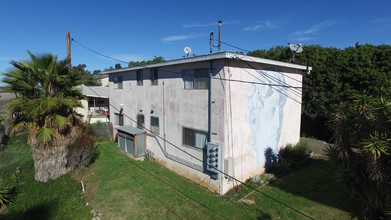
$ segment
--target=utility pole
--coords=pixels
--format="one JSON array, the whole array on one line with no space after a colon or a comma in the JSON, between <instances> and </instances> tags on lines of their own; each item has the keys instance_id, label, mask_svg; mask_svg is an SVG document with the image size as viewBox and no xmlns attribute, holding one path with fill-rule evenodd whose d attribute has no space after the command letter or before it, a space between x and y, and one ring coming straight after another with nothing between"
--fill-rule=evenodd
<instances>
[{"instance_id":1,"label":"utility pole","mask_svg":"<svg viewBox=\"0 0 391 220\"><path fill-rule=\"evenodd\" d=\"M68 30L67 29L66 34L67 53L67 57L66 61L67 59L68 71L70 72L72 67L71 64L71 44L70 31Z\"/></svg>"},{"instance_id":2,"label":"utility pole","mask_svg":"<svg viewBox=\"0 0 391 220\"><path fill-rule=\"evenodd\" d=\"M218 53L220 53L221 45L220 37L221 33L220 35L221 28L222 20L219 20L218 23Z\"/></svg>"},{"instance_id":3,"label":"utility pole","mask_svg":"<svg viewBox=\"0 0 391 220\"><path fill-rule=\"evenodd\" d=\"M213 43L214 37L214 33L212 32L210 32L210 41L209 39L210 47L210 54L212 54Z\"/></svg>"}]
</instances>

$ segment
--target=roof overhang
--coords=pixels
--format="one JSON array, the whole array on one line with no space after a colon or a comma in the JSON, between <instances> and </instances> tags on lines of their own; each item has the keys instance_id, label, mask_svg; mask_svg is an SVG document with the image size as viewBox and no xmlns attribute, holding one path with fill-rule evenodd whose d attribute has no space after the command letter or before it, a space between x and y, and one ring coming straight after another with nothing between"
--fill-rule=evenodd
<instances>
[{"instance_id":1,"label":"roof overhang","mask_svg":"<svg viewBox=\"0 0 391 220\"><path fill-rule=\"evenodd\" d=\"M179 59L166 61L161 63L145 65L112 70L107 71L103 74L109 74L125 72L142 69L151 68L156 68L183 64L190 63L222 59L241 59L248 62L252 62L256 63L272 65L302 70L308 72L312 70L312 67L295 64L278 61L267 59L260 58L229 52L224 52L220 53L217 53L199 56L195 56L186 58Z\"/></svg>"}]
</instances>

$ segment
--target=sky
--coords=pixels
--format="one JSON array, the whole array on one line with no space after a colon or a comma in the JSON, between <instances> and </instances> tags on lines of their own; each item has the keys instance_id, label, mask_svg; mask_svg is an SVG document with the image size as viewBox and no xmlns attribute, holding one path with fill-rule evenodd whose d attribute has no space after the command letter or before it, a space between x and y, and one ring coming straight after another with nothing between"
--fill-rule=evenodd
<instances>
[{"instance_id":1,"label":"sky","mask_svg":"<svg viewBox=\"0 0 391 220\"><path fill-rule=\"evenodd\" d=\"M300 43L304 45L318 45L330 47L344 48L354 46L356 42L363 44L391 44L391 0L379 0L365 1L361 0L293 1L266 0L248 1L222 1L218 0L208 1L161 1L77 0L60 1L56 0L1 0L0 5L0 76L11 68L10 60L28 60L28 50L35 54L53 53L61 59L66 59L66 30L70 30L72 41L72 65L86 64L88 70L103 70L119 62L90 51L91 50L122 61L134 61L149 60L161 55L167 60L180 58L185 55L183 47L190 47L193 55L209 54L209 33L213 31L217 40L218 21L222 19L221 32L221 41L246 50L267 49L277 46L285 46L289 43ZM237 51L239 50L222 43L221 51ZM213 52L217 52L217 48L213 48Z\"/></svg>"}]
</instances>

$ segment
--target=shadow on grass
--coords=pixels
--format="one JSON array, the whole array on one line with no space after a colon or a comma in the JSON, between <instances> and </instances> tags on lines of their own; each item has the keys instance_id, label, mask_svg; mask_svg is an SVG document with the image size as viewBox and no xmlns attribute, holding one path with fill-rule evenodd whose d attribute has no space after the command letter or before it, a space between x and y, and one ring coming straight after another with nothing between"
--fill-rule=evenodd
<instances>
[{"instance_id":1,"label":"shadow on grass","mask_svg":"<svg viewBox=\"0 0 391 220\"><path fill-rule=\"evenodd\" d=\"M28 220L37 220L35 219L46 220L53 219L54 216L52 216L52 210L56 210L58 205L57 202L51 201L50 202L44 203L30 208L21 213L17 212L6 213L4 214L0 214L0 220L15 220L19 219Z\"/></svg>"},{"instance_id":2,"label":"shadow on grass","mask_svg":"<svg viewBox=\"0 0 391 220\"><path fill-rule=\"evenodd\" d=\"M310 159L297 169L287 175L276 180L271 183L272 186L279 188L294 195L306 198L313 201L351 213L355 216L358 216L363 207L361 203L357 200L351 199L350 195L345 186L342 182L340 176L344 172L343 168L334 162L322 159Z\"/></svg>"}]
</instances>

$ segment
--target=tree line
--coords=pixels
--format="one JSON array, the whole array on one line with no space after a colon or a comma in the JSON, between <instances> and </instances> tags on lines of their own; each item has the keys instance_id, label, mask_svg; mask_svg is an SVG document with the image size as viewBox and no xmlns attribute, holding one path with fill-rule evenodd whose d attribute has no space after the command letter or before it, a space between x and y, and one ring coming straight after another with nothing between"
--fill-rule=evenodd
<instances>
[{"instance_id":1,"label":"tree line","mask_svg":"<svg viewBox=\"0 0 391 220\"><path fill-rule=\"evenodd\" d=\"M391 79L391 46L387 45L376 46L367 44L363 45L357 43L353 46L343 49L321 47L316 45L306 46L303 52L296 57L295 63L314 67L311 74L304 74L303 79L302 122L302 134L313 136L334 143L326 148L326 153L329 158L338 162L346 169L345 173L340 177L350 191L352 196L362 201L365 206L362 214L365 219L385 219L391 216ZM288 47L279 46L266 50L251 51L248 55L283 61L290 61L292 54Z\"/></svg>"}]
</instances>

